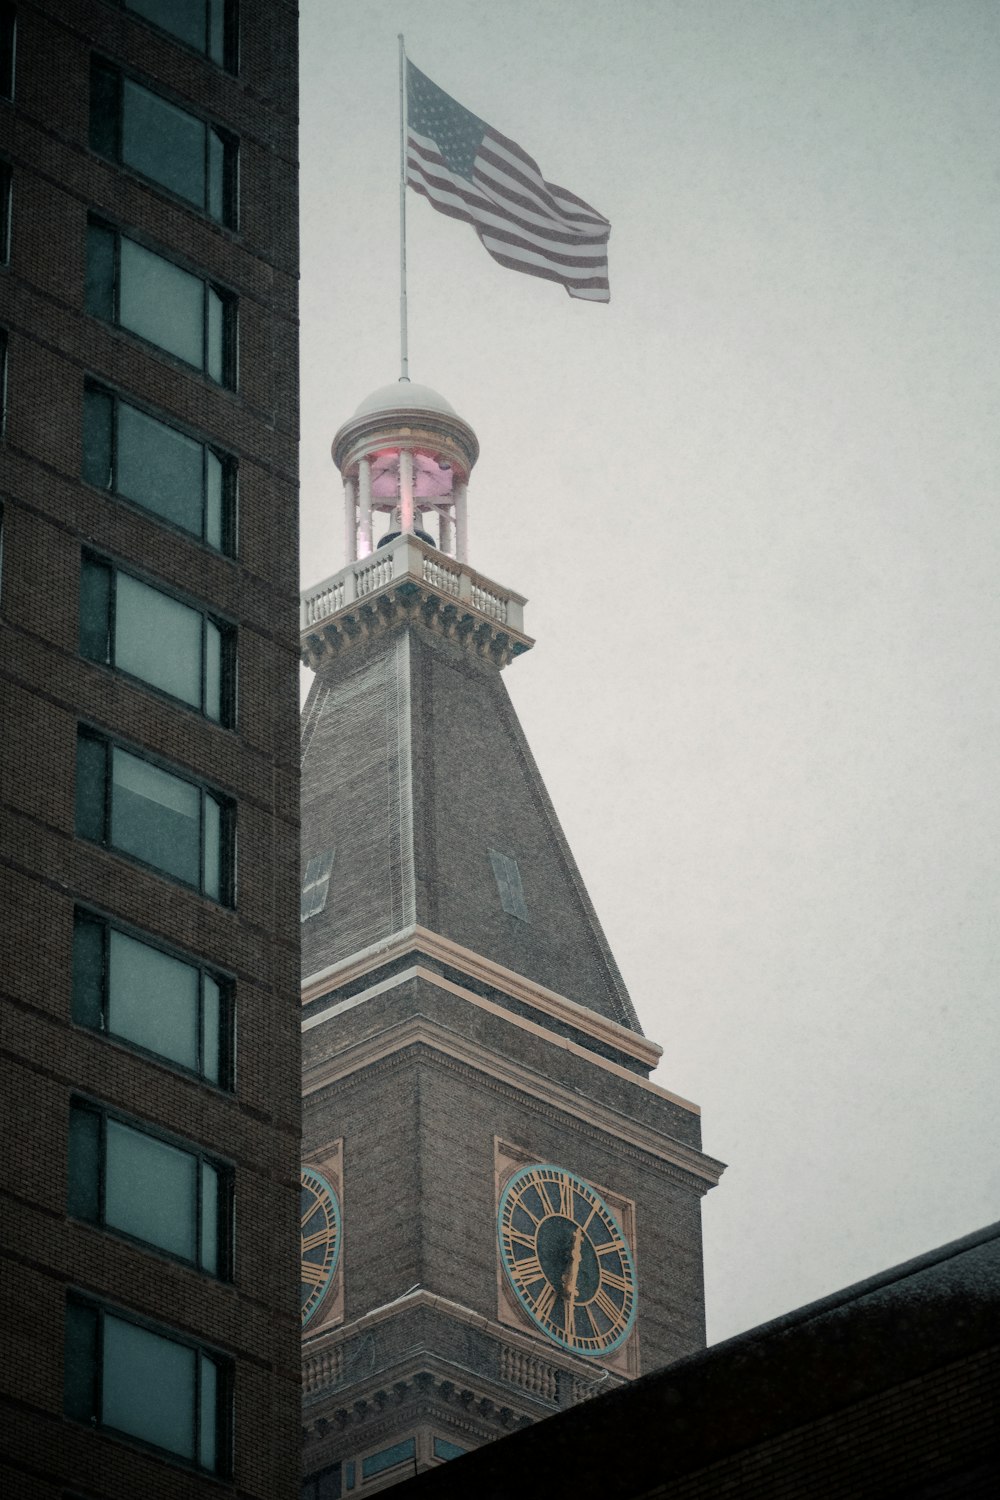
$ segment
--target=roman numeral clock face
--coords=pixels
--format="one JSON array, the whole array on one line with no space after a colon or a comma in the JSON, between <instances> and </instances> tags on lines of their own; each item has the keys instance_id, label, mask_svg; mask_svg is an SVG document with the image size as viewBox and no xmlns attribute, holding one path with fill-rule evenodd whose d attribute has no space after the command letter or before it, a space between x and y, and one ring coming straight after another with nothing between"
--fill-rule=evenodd
<instances>
[{"instance_id":1,"label":"roman numeral clock face","mask_svg":"<svg viewBox=\"0 0 1000 1500\"><path fill-rule=\"evenodd\" d=\"M341 1243L341 1214L336 1192L316 1170L303 1167L300 1182L300 1216L301 1260L300 1283L301 1323L304 1328L319 1308L331 1286L337 1267Z\"/></svg>"},{"instance_id":2,"label":"roman numeral clock face","mask_svg":"<svg viewBox=\"0 0 1000 1500\"><path fill-rule=\"evenodd\" d=\"M632 1258L618 1221L598 1192L575 1174L553 1165L536 1164L522 1168L508 1182L499 1201L498 1230L501 1260L506 1277L519 1302L533 1322L556 1343L580 1355L600 1356L612 1353L624 1343L633 1329L638 1287Z\"/></svg>"}]
</instances>

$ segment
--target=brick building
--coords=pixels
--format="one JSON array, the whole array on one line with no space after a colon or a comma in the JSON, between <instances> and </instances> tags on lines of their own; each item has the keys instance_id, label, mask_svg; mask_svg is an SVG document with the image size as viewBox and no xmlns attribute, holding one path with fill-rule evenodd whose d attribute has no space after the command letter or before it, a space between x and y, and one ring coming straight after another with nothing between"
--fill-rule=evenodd
<instances>
[{"instance_id":1,"label":"brick building","mask_svg":"<svg viewBox=\"0 0 1000 1500\"><path fill-rule=\"evenodd\" d=\"M248 1497L291 1497L298 1485L299 1326L293 1286L297 1250L300 1066L295 888L298 852L297 577L297 25L291 0L29 0L0 6L0 346L4 377L0 599L0 898L2 1063L0 1489L6 1496L187 1497L216 1492L220 1478Z\"/></svg>"},{"instance_id":2,"label":"brick building","mask_svg":"<svg viewBox=\"0 0 1000 1500\"><path fill-rule=\"evenodd\" d=\"M993 1225L653 1373L626 1389L615 1391L398 1488L401 1500L503 1500L513 1491L528 1500L569 1494L582 1500L712 1500L735 1495L753 1500L992 1500L1000 1488L1000 1225Z\"/></svg>"},{"instance_id":3,"label":"brick building","mask_svg":"<svg viewBox=\"0 0 1000 1500\"><path fill-rule=\"evenodd\" d=\"M467 485L479 448L473 431L435 391L402 381L370 396L334 438L334 458L344 478L347 567L303 595L302 653L317 674L303 717L303 981L304 1201L303 1260L305 1500L377 1490L704 1346L700 1199L723 1169L701 1151L698 1108L648 1080L661 1049L644 1036L499 675L533 642L524 632L523 598L475 572L468 559Z\"/></svg>"}]
</instances>

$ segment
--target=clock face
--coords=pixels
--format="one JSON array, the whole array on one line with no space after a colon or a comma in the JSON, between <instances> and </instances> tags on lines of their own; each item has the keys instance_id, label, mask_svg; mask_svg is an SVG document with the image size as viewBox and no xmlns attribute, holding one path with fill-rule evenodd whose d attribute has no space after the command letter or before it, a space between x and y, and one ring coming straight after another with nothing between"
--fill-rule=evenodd
<instances>
[{"instance_id":1,"label":"clock face","mask_svg":"<svg viewBox=\"0 0 1000 1500\"><path fill-rule=\"evenodd\" d=\"M300 1182L301 1265L300 1278L301 1320L303 1328L316 1312L330 1288L338 1264L341 1241L341 1214L336 1192L316 1170L303 1167Z\"/></svg>"},{"instance_id":2,"label":"clock face","mask_svg":"<svg viewBox=\"0 0 1000 1500\"><path fill-rule=\"evenodd\" d=\"M615 1217L598 1192L575 1174L554 1165L536 1164L522 1168L508 1181L501 1198L497 1222L501 1259L508 1280L519 1301L534 1323L559 1345L581 1355L602 1356L617 1350L628 1337L634 1324L637 1295L636 1275L630 1251Z\"/></svg>"}]
</instances>

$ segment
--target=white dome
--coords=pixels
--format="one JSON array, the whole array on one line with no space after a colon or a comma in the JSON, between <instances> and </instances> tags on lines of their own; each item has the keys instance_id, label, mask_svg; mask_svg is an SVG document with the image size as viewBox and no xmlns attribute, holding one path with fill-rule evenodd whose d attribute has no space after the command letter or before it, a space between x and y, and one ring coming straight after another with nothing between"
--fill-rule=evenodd
<instances>
[{"instance_id":1,"label":"white dome","mask_svg":"<svg viewBox=\"0 0 1000 1500\"><path fill-rule=\"evenodd\" d=\"M379 388L363 400L357 408L354 417L358 418L376 414L381 411L412 410L432 412L455 417L457 414L452 406L439 393L424 385L406 381L398 381Z\"/></svg>"}]
</instances>

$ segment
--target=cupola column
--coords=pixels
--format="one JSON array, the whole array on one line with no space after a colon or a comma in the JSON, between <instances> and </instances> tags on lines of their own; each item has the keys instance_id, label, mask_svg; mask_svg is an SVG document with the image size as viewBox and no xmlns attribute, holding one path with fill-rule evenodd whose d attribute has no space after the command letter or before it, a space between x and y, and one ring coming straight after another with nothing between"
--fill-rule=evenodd
<instances>
[{"instance_id":1,"label":"cupola column","mask_svg":"<svg viewBox=\"0 0 1000 1500\"><path fill-rule=\"evenodd\" d=\"M353 478L347 477L344 481L345 548L347 562L354 562L357 558L357 527L356 504L356 486Z\"/></svg>"},{"instance_id":2,"label":"cupola column","mask_svg":"<svg viewBox=\"0 0 1000 1500\"><path fill-rule=\"evenodd\" d=\"M454 496L455 523L456 537L456 550L455 554L458 561L467 563L469 549L467 493L467 485L464 481L460 481L455 484Z\"/></svg>"},{"instance_id":3,"label":"cupola column","mask_svg":"<svg viewBox=\"0 0 1000 1500\"><path fill-rule=\"evenodd\" d=\"M414 532L413 453L407 449L401 449L399 453L399 490L400 530L405 533Z\"/></svg>"},{"instance_id":4,"label":"cupola column","mask_svg":"<svg viewBox=\"0 0 1000 1500\"><path fill-rule=\"evenodd\" d=\"M440 549L447 554L455 556L454 527L452 514L450 510L442 506L438 511L439 523Z\"/></svg>"},{"instance_id":5,"label":"cupola column","mask_svg":"<svg viewBox=\"0 0 1000 1500\"><path fill-rule=\"evenodd\" d=\"M369 457L362 457L359 462L358 472L359 502L358 534L360 555L367 558L373 550L372 525L372 503L371 462Z\"/></svg>"}]
</instances>

